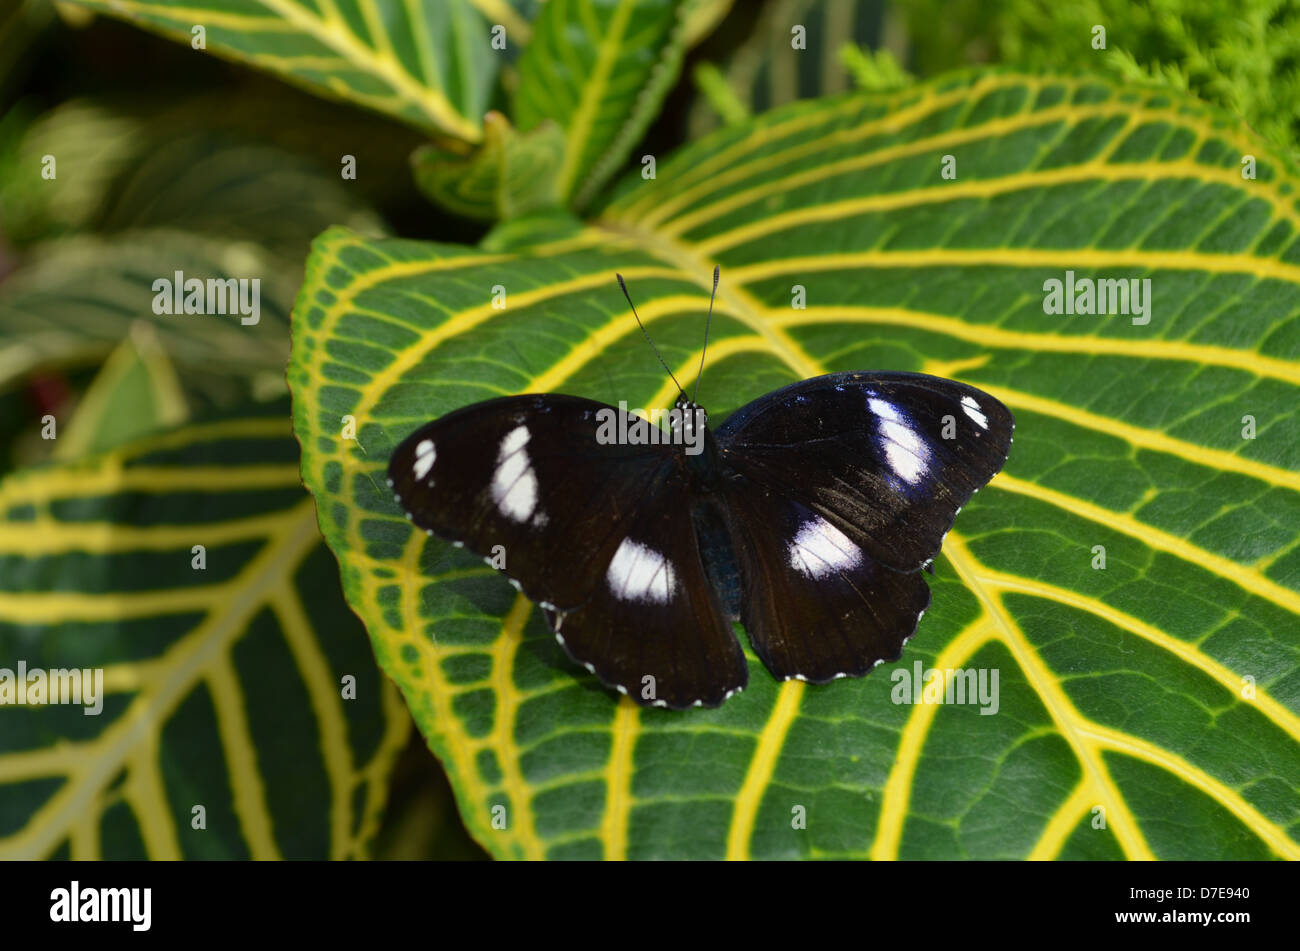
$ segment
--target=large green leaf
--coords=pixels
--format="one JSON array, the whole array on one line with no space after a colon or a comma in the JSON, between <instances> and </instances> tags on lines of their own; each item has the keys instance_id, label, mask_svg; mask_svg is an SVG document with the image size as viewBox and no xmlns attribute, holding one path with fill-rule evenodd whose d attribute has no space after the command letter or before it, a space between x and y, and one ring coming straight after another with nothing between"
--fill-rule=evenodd
<instances>
[{"instance_id":1,"label":"large green leaf","mask_svg":"<svg viewBox=\"0 0 1300 951\"><path fill-rule=\"evenodd\" d=\"M297 448L290 437L285 400L243 416L195 424L80 463L25 470L0 482L0 668L101 668L104 691L102 713L87 717L80 706L0 706L0 858L347 857L365 856L386 797L388 771L408 734L409 719L392 687L376 669L361 628L340 597L334 565L319 536L313 504L298 485ZM206 829L194 829L194 806L205 807ZM355 699L345 699L342 679L355 677ZM206 567L195 570L196 545L205 546Z\"/></svg>"},{"instance_id":2,"label":"large green leaf","mask_svg":"<svg viewBox=\"0 0 1300 951\"><path fill-rule=\"evenodd\" d=\"M350 100L428 130L473 143L481 137L481 121L500 59L491 47L488 23L469 0L378 0L319 4L306 0L72 0L83 6L128 20L193 46L197 42L195 28L203 27L206 50L253 65L316 92Z\"/></svg>"},{"instance_id":3,"label":"large green leaf","mask_svg":"<svg viewBox=\"0 0 1300 951\"><path fill-rule=\"evenodd\" d=\"M521 251L373 240L335 229L318 239L296 309L290 380L304 473L353 606L452 780L467 827L496 856L1300 857L1300 235L1295 169L1264 151L1240 124L1188 100L1085 80L994 73L955 77L892 95L866 94L793 105L719 132L661 163L657 182L630 180L587 230ZM715 711L646 711L613 696L566 659L533 607L479 560L411 529L382 483L389 450L423 421L480 399L523 391L562 391L651 408L673 397L612 279L621 270L669 363L685 384L695 371L712 263L723 270L702 396L714 419L789 380L841 369L909 369L956 377L989 390L1016 412L1018 427L1008 466L961 514L936 566L932 606L898 664L822 687L776 682L751 655L749 688ZM1044 281L1076 276L1152 279L1151 321L1045 314ZM974 705L894 704L895 677L917 665L999 670L997 716ZM1257 156L1257 179L1242 179L1242 153ZM341 417L355 416L358 439L341 439ZM491 806L506 805L507 828L493 828ZM956 180L942 178L943 155L956 156ZM806 309L791 308L794 285L806 291ZM493 308L495 284L507 290L505 311ZM797 806L807 809L807 829L791 828Z\"/></svg>"}]
</instances>

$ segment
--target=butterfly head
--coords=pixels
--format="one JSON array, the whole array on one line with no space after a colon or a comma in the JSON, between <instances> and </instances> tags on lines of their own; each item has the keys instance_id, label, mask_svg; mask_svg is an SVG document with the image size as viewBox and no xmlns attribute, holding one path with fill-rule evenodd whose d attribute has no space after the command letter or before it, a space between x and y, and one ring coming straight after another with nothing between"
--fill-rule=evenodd
<instances>
[{"instance_id":1,"label":"butterfly head","mask_svg":"<svg viewBox=\"0 0 1300 951\"><path fill-rule=\"evenodd\" d=\"M693 400L683 393L679 395L674 404L675 413L674 420L680 420L680 424L688 428L693 427L704 428L707 423L707 412L704 407ZM679 425L675 421L673 425Z\"/></svg>"},{"instance_id":2,"label":"butterfly head","mask_svg":"<svg viewBox=\"0 0 1300 951\"><path fill-rule=\"evenodd\" d=\"M702 452L707 428L707 415L706 410L682 393L676 401L673 410L669 415L669 419L674 444L684 445L688 455L698 455Z\"/></svg>"}]
</instances>

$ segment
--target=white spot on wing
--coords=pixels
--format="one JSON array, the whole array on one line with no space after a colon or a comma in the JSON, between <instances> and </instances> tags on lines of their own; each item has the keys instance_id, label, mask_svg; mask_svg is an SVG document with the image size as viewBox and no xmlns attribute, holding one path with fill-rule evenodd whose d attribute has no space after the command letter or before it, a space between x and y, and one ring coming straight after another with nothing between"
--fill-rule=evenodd
<instances>
[{"instance_id":1,"label":"white spot on wing","mask_svg":"<svg viewBox=\"0 0 1300 951\"><path fill-rule=\"evenodd\" d=\"M833 525L819 516L814 516L802 524L788 548L790 566L807 577L819 579L842 569L860 564L860 551L854 543Z\"/></svg>"},{"instance_id":2,"label":"white spot on wing","mask_svg":"<svg viewBox=\"0 0 1300 951\"><path fill-rule=\"evenodd\" d=\"M524 447L530 441L530 434L525 426L519 425L510 431L502 441L499 453L504 456L513 454Z\"/></svg>"},{"instance_id":3,"label":"white spot on wing","mask_svg":"<svg viewBox=\"0 0 1300 951\"><path fill-rule=\"evenodd\" d=\"M607 569L606 578L611 592L621 600L644 601L666 603L677 588L677 579L674 571L663 555L629 538L625 538L615 553Z\"/></svg>"},{"instance_id":4,"label":"white spot on wing","mask_svg":"<svg viewBox=\"0 0 1300 951\"><path fill-rule=\"evenodd\" d=\"M899 423L903 422L903 420L894 404L879 398L872 397L868 399L868 405L871 412L882 419Z\"/></svg>"},{"instance_id":5,"label":"white spot on wing","mask_svg":"<svg viewBox=\"0 0 1300 951\"><path fill-rule=\"evenodd\" d=\"M416 456L413 466L413 474L416 481L421 480L430 472L436 457L436 450L432 440L424 439L416 446Z\"/></svg>"},{"instance_id":6,"label":"white spot on wing","mask_svg":"<svg viewBox=\"0 0 1300 951\"><path fill-rule=\"evenodd\" d=\"M921 439L908 423L906 415L894 404L881 398L872 397L867 400L869 409L876 418L883 449L890 468L898 477L911 484L918 482L928 469L929 452Z\"/></svg>"},{"instance_id":7,"label":"white spot on wing","mask_svg":"<svg viewBox=\"0 0 1300 951\"><path fill-rule=\"evenodd\" d=\"M972 397L968 395L962 397L961 404L963 409L967 416L983 429L988 429L988 424L987 418L981 411L978 402Z\"/></svg>"},{"instance_id":8,"label":"white spot on wing","mask_svg":"<svg viewBox=\"0 0 1300 951\"><path fill-rule=\"evenodd\" d=\"M537 505L538 484L528 456L524 449L530 438L527 428L521 425L514 428L502 440L498 454L498 462L491 488L492 497L502 514L518 522L525 522L532 516Z\"/></svg>"},{"instance_id":9,"label":"white spot on wing","mask_svg":"<svg viewBox=\"0 0 1300 951\"><path fill-rule=\"evenodd\" d=\"M880 424L880 431L885 440L885 453L891 469L902 479L913 484L919 481L928 469L927 462L928 452L914 431L902 424L883 420Z\"/></svg>"}]
</instances>

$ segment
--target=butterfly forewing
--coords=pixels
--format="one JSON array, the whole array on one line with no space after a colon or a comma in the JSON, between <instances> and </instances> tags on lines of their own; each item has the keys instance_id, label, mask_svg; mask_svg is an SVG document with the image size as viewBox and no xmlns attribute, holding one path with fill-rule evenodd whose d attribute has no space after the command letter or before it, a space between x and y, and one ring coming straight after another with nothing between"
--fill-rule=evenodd
<instances>
[{"instance_id":1,"label":"butterfly forewing","mask_svg":"<svg viewBox=\"0 0 1300 951\"><path fill-rule=\"evenodd\" d=\"M597 411L613 409L595 401L563 395L526 395L489 400L448 414L418 429L396 449L389 464L389 479L398 500L417 526L459 543L487 559L498 553L504 560L504 570L533 601L565 609L584 603L596 588L621 539L623 520L638 507L640 497L673 465L671 446L599 444Z\"/></svg>"},{"instance_id":2,"label":"butterfly forewing","mask_svg":"<svg viewBox=\"0 0 1300 951\"><path fill-rule=\"evenodd\" d=\"M1007 457L1013 426L1012 416L999 401L972 386L914 373L842 373L801 381L767 395L740 409L718 430L717 437L725 466L782 497L796 500L824 518L875 561L897 571L914 572L935 557L960 508L999 470Z\"/></svg>"}]
</instances>

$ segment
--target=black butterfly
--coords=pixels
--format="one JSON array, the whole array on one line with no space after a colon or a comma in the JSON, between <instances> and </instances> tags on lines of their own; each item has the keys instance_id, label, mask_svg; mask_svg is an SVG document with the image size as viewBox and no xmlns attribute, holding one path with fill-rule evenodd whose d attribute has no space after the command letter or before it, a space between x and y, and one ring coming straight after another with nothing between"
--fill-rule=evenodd
<instances>
[{"instance_id":1,"label":"black butterfly","mask_svg":"<svg viewBox=\"0 0 1300 951\"><path fill-rule=\"evenodd\" d=\"M774 677L819 683L868 673L875 665L898 658L930 601L922 570L930 565L962 506L1003 466L1009 449L1014 418L999 401L971 385L907 372L846 372L803 380L768 394L736 411L714 434L706 427L704 410L681 392L666 434L618 408L566 394L524 395L489 400L454 411L418 429L394 451L388 481L414 524L486 557L502 545L511 582L541 607L565 651L603 681L643 703L674 708L717 705L747 685L747 665L730 622L741 621L757 654ZM633 433L665 439L632 445Z\"/></svg>"}]
</instances>

